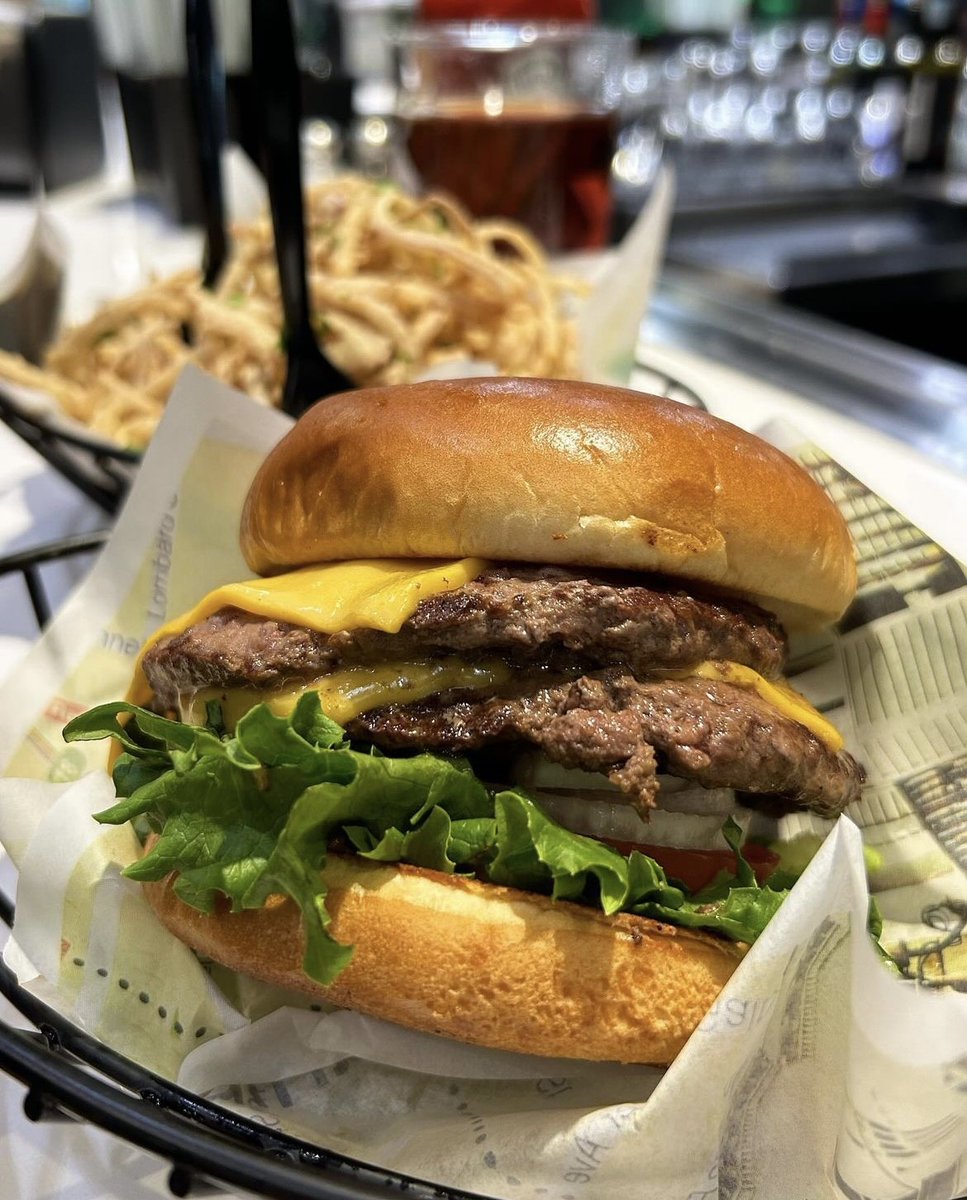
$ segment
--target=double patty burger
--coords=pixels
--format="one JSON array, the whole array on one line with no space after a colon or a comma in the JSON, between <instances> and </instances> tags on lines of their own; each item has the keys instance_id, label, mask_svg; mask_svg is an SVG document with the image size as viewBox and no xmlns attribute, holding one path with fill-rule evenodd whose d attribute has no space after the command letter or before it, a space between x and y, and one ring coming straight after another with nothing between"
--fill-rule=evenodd
<instances>
[{"instance_id":1,"label":"double patty burger","mask_svg":"<svg viewBox=\"0 0 967 1200\"><path fill-rule=\"evenodd\" d=\"M533 1054L666 1063L683 1044L785 893L756 877L729 813L739 800L837 814L858 795L863 774L830 724L782 680L787 629L815 629L839 617L855 591L855 565L846 525L823 491L788 457L731 425L671 402L629 391L567 382L488 378L349 392L315 406L263 462L242 513L241 549L260 579L219 589L153 639L141 661L140 694L151 709L107 705L73 723L68 737L117 736L123 747L114 775L122 800L101 819L151 826L146 856L127 873L144 882L160 918L190 945L228 966L418 1029Z\"/></svg>"}]
</instances>

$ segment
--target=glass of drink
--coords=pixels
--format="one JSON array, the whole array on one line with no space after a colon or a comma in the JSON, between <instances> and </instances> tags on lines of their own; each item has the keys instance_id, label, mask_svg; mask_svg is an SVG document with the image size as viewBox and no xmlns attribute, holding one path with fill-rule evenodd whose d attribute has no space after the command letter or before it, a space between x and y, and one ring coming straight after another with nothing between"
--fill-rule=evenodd
<instances>
[{"instance_id":1,"label":"glass of drink","mask_svg":"<svg viewBox=\"0 0 967 1200\"><path fill-rule=\"evenodd\" d=\"M608 244L611 219L610 169L614 146L616 112L624 70L631 60L634 39L627 33L585 24L547 23L508 24L483 22L414 25L399 35L398 114L404 127L407 156L422 189L449 192L476 217L511 219L528 227L548 251L588 249Z\"/></svg>"}]
</instances>

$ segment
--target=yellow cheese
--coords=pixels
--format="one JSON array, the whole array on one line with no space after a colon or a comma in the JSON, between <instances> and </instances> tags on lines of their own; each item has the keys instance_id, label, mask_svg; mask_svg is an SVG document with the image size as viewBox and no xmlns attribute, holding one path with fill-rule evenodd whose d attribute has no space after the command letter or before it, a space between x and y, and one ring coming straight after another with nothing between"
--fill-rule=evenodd
<instances>
[{"instance_id":1,"label":"yellow cheese","mask_svg":"<svg viewBox=\"0 0 967 1200\"><path fill-rule=\"evenodd\" d=\"M467 558L453 561L405 560L359 560L309 567L283 575L222 586L205 597L194 609L160 628L146 644L145 650L162 638L178 634L224 608L233 607L260 616L310 628L325 634L365 627L395 634L423 599L461 587L481 574L488 564L483 559ZM392 703L409 703L452 688L486 689L499 687L510 679L511 669L497 660L473 665L452 657L437 661L398 662L374 667L357 667L334 673L307 685L320 693L324 710L336 721L346 721L369 709ZM751 689L780 713L803 725L834 751L843 748L843 737L809 702L784 681L768 681L752 669L735 663L708 660L689 670L667 674L677 678L696 676ZM223 717L230 726L251 706L265 700L279 716L290 712L306 684L294 689L269 693L248 689L199 691L185 706L184 720L203 723L206 701L216 699L223 704ZM139 662L129 699L144 704L151 696Z\"/></svg>"},{"instance_id":2,"label":"yellow cheese","mask_svg":"<svg viewBox=\"0 0 967 1200\"><path fill-rule=\"evenodd\" d=\"M181 632L224 608L234 607L259 616L299 625L327 634L366 627L395 634L416 609L421 600L462 586L481 574L487 564L482 559L466 558L452 561L379 559L342 562L304 568L287 574L225 585L208 594L195 608L158 630L150 641Z\"/></svg>"},{"instance_id":3,"label":"yellow cheese","mask_svg":"<svg viewBox=\"0 0 967 1200\"><path fill-rule=\"evenodd\" d=\"M127 698L138 705L149 703L152 693L140 666L145 652L163 638L174 636L229 606L257 615L331 634L344 630L368 628L396 634L423 599L459 588L481 574L488 564L481 558L466 558L458 560L413 560L391 559L354 560L304 568L287 574L224 585L209 593L191 610L161 627L144 643Z\"/></svg>"},{"instance_id":4,"label":"yellow cheese","mask_svg":"<svg viewBox=\"0 0 967 1200\"><path fill-rule=\"evenodd\" d=\"M511 681L513 669L500 659L471 664L454 656L436 660L403 661L344 669L294 687L266 692L255 689L204 689L183 700L181 719L195 725L205 724L207 702L218 701L226 728L232 731L240 717L257 703L266 703L275 716L288 716L304 691L316 690L325 713L338 723L344 723L373 708L396 703L412 703L450 689L493 690ZM769 681L750 668L733 662L707 660L688 670L667 673L674 678L697 677L721 681L752 690L783 715L805 726L834 752L845 745L839 731L785 681Z\"/></svg>"},{"instance_id":5,"label":"yellow cheese","mask_svg":"<svg viewBox=\"0 0 967 1200\"><path fill-rule=\"evenodd\" d=\"M470 664L453 656L441 659L408 661L349 668L291 688L266 692L253 689L203 689L183 701L181 719L189 724L202 725L206 723L206 704L218 701L226 729L232 731L240 718L256 704L265 703L276 716L288 716L304 691L318 691L323 712L340 725L371 709L394 703L411 703L450 689L492 690L508 682L513 675L510 666L499 659Z\"/></svg>"},{"instance_id":6,"label":"yellow cheese","mask_svg":"<svg viewBox=\"0 0 967 1200\"><path fill-rule=\"evenodd\" d=\"M843 748L844 740L838 730L819 713L807 700L784 680L774 681L767 680L751 668L733 662L707 660L690 670L685 677L689 675L712 680L719 680L755 691L760 697L783 715L803 725L834 752Z\"/></svg>"}]
</instances>

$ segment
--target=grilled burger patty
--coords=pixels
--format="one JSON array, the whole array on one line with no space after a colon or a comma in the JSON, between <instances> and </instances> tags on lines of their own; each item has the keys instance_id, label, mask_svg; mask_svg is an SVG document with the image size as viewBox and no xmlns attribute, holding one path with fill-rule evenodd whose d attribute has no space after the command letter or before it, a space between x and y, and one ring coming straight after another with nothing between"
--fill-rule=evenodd
<instances>
[{"instance_id":1,"label":"grilled burger patty","mask_svg":"<svg viewBox=\"0 0 967 1200\"><path fill-rule=\"evenodd\" d=\"M752 691L724 682L699 679L641 681L615 670L540 689L530 696L454 702L429 701L372 710L349 723L348 732L385 750L424 749L465 753L491 744L518 741L536 745L547 757L567 767L603 772L641 811L655 804L657 770L695 781L705 787L724 787L750 793L777 795L826 816L835 816L858 796L864 773L849 753L832 751L802 725L778 713Z\"/></svg>"},{"instance_id":2,"label":"grilled burger patty","mask_svg":"<svg viewBox=\"0 0 967 1200\"><path fill-rule=\"evenodd\" d=\"M750 604L701 597L675 585L606 573L590 578L558 567L494 566L465 586L424 600L396 635L365 629L328 635L228 608L153 647L144 658L144 670L162 708L175 708L179 694L207 686L273 688L302 679L311 680L346 665L456 654L469 658L507 655L516 664L566 663L591 669L622 664L631 675L689 666L705 659L729 660L747 665L770 679L781 673L786 650L785 635L775 618Z\"/></svg>"},{"instance_id":3,"label":"grilled burger patty","mask_svg":"<svg viewBox=\"0 0 967 1200\"><path fill-rule=\"evenodd\" d=\"M499 565L460 588L424 600L396 635L365 629L329 635L232 609L224 610L149 649L143 667L161 710L177 708L179 697L205 687L270 689L314 680L344 666L456 654L467 659L504 656L516 667L512 693L490 698L447 693L432 700L371 710L349 724L349 732L384 749L427 749L461 754L493 744L530 743L561 764L604 773L642 810L654 805L659 770L712 786L777 796L832 816L858 796L863 772L847 753L832 751L801 724L780 714L749 690L716 680L648 678L654 672L686 668L706 659L737 661L772 679L780 675L786 650L785 635L774 617L750 604L685 591L681 583L604 573L588 577L562 568Z\"/></svg>"}]
</instances>

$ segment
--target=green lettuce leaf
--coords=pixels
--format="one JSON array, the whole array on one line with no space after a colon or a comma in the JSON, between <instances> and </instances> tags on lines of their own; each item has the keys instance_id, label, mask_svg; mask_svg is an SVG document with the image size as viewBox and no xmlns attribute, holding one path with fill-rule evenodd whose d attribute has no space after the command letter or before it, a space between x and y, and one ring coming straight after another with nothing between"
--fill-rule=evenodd
<instances>
[{"instance_id":1,"label":"green lettuce leaf","mask_svg":"<svg viewBox=\"0 0 967 1200\"><path fill-rule=\"evenodd\" d=\"M113 771L119 801L96 817L104 823L144 822L159 835L151 850L124 873L134 880L153 881L177 871L175 891L186 903L208 912L225 896L234 911L261 907L271 894L284 893L300 907L306 934L305 971L323 984L332 981L350 960L353 950L331 938L322 870L334 839L374 862L405 862L447 873L472 873L496 883L598 907L606 913L630 912L753 942L787 893L758 883L739 846L741 833L733 821L724 832L736 855L737 873L720 877L700 894L690 895L652 859L637 851L627 854L558 826L529 796L511 789L492 794L464 761L425 754L399 758L351 745L343 730L323 713L317 693L307 692L289 717L277 717L261 704L243 716L231 737L225 734L217 704L208 708L209 727L197 728L171 721L126 703L103 705L72 721L64 731L68 741L114 736L123 749Z\"/></svg>"}]
</instances>

